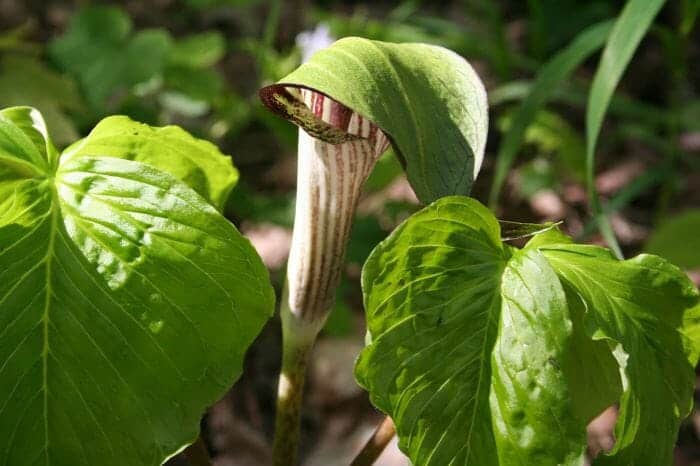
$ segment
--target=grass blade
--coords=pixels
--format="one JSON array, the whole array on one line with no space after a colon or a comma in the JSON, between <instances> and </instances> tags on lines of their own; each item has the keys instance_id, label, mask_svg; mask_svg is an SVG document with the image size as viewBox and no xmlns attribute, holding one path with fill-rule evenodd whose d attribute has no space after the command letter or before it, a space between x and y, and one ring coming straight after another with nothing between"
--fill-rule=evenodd
<instances>
[{"instance_id":1,"label":"grass blade","mask_svg":"<svg viewBox=\"0 0 700 466\"><path fill-rule=\"evenodd\" d=\"M511 167L522 143L525 131L534 118L538 111L552 96L559 86L582 62L603 45L612 27L612 21L605 21L586 28L563 50L542 67L535 80L529 93L518 109L499 149L497 158L495 174L489 198L491 208L495 207L507 174Z\"/></svg>"},{"instance_id":2,"label":"grass blade","mask_svg":"<svg viewBox=\"0 0 700 466\"><path fill-rule=\"evenodd\" d=\"M595 164L595 150L604 117L615 89L640 42L664 3L664 0L629 0L617 20L609 37L594 78L589 96L586 118L586 149L587 187L591 209L600 230L608 244L618 257L623 256L607 217L603 214L594 182Z\"/></svg>"}]
</instances>

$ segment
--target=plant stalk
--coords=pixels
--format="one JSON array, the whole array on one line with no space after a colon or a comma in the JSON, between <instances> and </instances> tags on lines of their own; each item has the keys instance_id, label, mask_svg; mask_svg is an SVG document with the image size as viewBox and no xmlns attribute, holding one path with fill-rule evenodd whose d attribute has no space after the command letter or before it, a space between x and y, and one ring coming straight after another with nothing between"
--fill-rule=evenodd
<instances>
[{"instance_id":1,"label":"plant stalk","mask_svg":"<svg viewBox=\"0 0 700 466\"><path fill-rule=\"evenodd\" d=\"M388 444L396 434L395 425L390 417L386 416L376 429L373 434L352 462L350 466L369 466L373 465L385 449Z\"/></svg>"},{"instance_id":2,"label":"plant stalk","mask_svg":"<svg viewBox=\"0 0 700 466\"><path fill-rule=\"evenodd\" d=\"M298 451L302 403L307 365L315 337L311 338L298 338L299 335L289 331L283 331L283 350L282 363L278 385L278 394L276 407L275 434L273 446L273 466L291 466L298 464ZM286 326L283 322L293 318L286 306L282 307L283 330Z\"/></svg>"},{"instance_id":3,"label":"plant stalk","mask_svg":"<svg viewBox=\"0 0 700 466\"><path fill-rule=\"evenodd\" d=\"M382 131L372 123L341 104L320 93L302 89L291 111L296 112L296 123L310 125L299 130L297 189L294 229L287 270L287 280L281 307L283 342L283 359L279 382L273 458L273 466L291 466L297 464L297 454L304 380L309 353L333 306L337 287L341 277L345 252L353 218L363 184L380 155L388 148L389 141Z\"/></svg>"}]
</instances>

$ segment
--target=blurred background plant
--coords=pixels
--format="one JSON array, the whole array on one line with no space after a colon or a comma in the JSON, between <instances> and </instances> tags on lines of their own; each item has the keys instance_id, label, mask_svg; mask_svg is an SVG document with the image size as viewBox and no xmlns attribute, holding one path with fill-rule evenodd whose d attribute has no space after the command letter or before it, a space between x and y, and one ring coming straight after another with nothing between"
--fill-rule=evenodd
<instances>
[{"instance_id":1,"label":"blurred background plant","mask_svg":"<svg viewBox=\"0 0 700 466\"><path fill-rule=\"evenodd\" d=\"M45 115L58 146L80 137L106 114L122 114L155 125L177 124L215 143L233 158L242 178L229 200L226 213L255 244L279 285L291 237L295 176L296 128L261 108L256 89L286 75L314 51L343 36L356 35L380 40L424 42L446 46L471 60L489 89L492 122L484 165L472 195L493 207L500 218L524 222L563 221L563 228L578 239L593 242L615 239L626 257L644 251L666 256L700 283L700 34L695 22L700 11L700 0L647 1L592 0L350 1L322 0L161 0L110 2L54 0L0 0L0 106L33 105ZM352 363L363 343L364 328L359 281L361 266L372 248L419 206L393 154L386 154L368 180L348 250L346 273L322 340L315 351L303 435L302 453L310 465L346 464L380 418L352 378ZM279 352L279 322L272 322L249 353L247 373L203 421L203 438L217 465L265 464L268 460ZM677 465L700 464L700 416L695 415L682 427L677 454ZM609 424L603 419L589 433L592 451L610 444ZM393 446L377 464L407 464ZM616 88L608 107L606 94ZM599 137L596 127L605 115ZM180 456L171 464L186 464Z\"/></svg>"}]
</instances>

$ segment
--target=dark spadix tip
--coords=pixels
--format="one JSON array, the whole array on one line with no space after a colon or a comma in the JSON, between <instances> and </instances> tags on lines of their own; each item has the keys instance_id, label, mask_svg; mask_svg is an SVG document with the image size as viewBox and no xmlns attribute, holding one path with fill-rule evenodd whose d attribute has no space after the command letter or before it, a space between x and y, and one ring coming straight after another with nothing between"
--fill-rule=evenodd
<instances>
[{"instance_id":1,"label":"dark spadix tip","mask_svg":"<svg viewBox=\"0 0 700 466\"><path fill-rule=\"evenodd\" d=\"M259 90L259 96L262 102L269 110L295 124L312 136L332 144L338 144L364 137L358 132L349 127L352 115L356 112L341 103L324 94L313 89L291 84L280 83L267 86Z\"/></svg>"}]
</instances>

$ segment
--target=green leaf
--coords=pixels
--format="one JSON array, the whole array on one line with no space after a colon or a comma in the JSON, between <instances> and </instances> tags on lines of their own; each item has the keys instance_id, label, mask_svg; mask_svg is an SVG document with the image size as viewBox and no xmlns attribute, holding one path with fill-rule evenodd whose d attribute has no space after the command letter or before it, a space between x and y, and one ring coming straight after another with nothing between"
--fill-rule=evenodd
<instances>
[{"instance_id":1,"label":"green leaf","mask_svg":"<svg viewBox=\"0 0 700 466\"><path fill-rule=\"evenodd\" d=\"M564 118L555 113L544 111L540 111L532 124L526 132L525 139L527 143L537 146L537 152L543 155L553 154L552 158L556 163L560 178L569 176L578 181L585 181L585 145L581 136Z\"/></svg>"},{"instance_id":2,"label":"green leaf","mask_svg":"<svg viewBox=\"0 0 700 466\"><path fill-rule=\"evenodd\" d=\"M67 149L63 157L64 161L80 157L106 157L127 159L146 163L166 172L183 181L221 211L225 204L231 190L238 180L238 172L233 165L230 157L222 154L215 145L207 141L195 138L177 126L169 126L158 128L134 121L124 116L116 116L103 119L87 137Z\"/></svg>"},{"instance_id":3,"label":"green leaf","mask_svg":"<svg viewBox=\"0 0 700 466\"><path fill-rule=\"evenodd\" d=\"M49 49L50 55L57 64L78 79L89 102L93 107L101 109L115 92L128 89L137 84L159 76L165 63L172 40L167 32L160 30L143 30L131 36L132 25L128 16L119 8L111 6L94 6L81 9L72 19L70 26L66 33L51 43Z\"/></svg>"},{"instance_id":4,"label":"green leaf","mask_svg":"<svg viewBox=\"0 0 700 466\"><path fill-rule=\"evenodd\" d=\"M625 374L618 422L616 426L616 444L611 456L600 457L595 464L608 465L662 466L672 464L672 452L680 421L690 412L695 378L693 366L688 362L687 343L679 331L683 326L684 315L698 303L698 291L681 271L657 256L641 255L626 261L618 261L610 252L599 247L569 244L544 246L540 249L561 278L584 303L586 308L585 324L590 336L596 340L607 340L615 349L614 354Z\"/></svg>"},{"instance_id":5,"label":"green leaf","mask_svg":"<svg viewBox=\"0 0 700 466\"><path fill-rule=\"evenodd\" d=\"M690 209L674 217L669 218L662 222L649 238L645 246L645 251L662 256L680 267L691 269L700 267L700 209Z\"/></svg>"},{"instance_id":6,"label":"green leaf","mask_svg":"<svg viewBox=\"0 0 700 466\"><path fill-rule=\"evenodd\" d=\"M700 0L684 0L681 2L682 8L681 19L681 23L679 27L680 32L684 35L688 35L693 29L695 25L698 14L700 14Z\"/></svg>"},{"instance_id":7,"label":"green leaf","mask_svg":"<svg viewBox=\"0 0 700 466\"><path fill-rule=\"evenodd\" d=\"M526 130L541 109L552 96L562 82L586 59L603 45L612 27L611 22L605 21L586 28L563 50L556 55L541 68L527 96L523 101L518 109L499 149L496 161L496 169L489 199L491 207L496 204L507 175L523 142Z\"/></svg>"},{"instance_id":8,"label":"green leaf","mask_svg":"<svg viewBox=\"0 0 700 466\"><path fill-rule=\"evenodd\" d=\"M534 249L515 252L504 272L501 285L502 305L498 339L492 354L491 404L500 465L582 465L585 452L585 422L573 413L575 405L570 393L569 382L578 369L572 356L575 347L571 338L573 332L564 290L543 255Z\"/></svg>"},{"instance_id":9,"label":"green leaf","mask_svg":"<svg viewBox=\"0 0 700 466\"><path fill-rule=\"evenodd\" d=\"M38 166L34 174L13 171L12 158L26 165L23 151L32 143L27 126L14 126L15 131L3 131L0 137L6 149L0 159L0 327L0 379L8 383L0 383L0 463L16 466L53 464L157 466L196 437L202 411L220 397L241 372L243 354L273 310L273 293L263 265L248 241L209 204L185 184L147 164L117 158L80 156L60 161L59 168ZM0 127L11 127L12 120L2 117Z\"/></svg>"},{"instance_id":10,"label":"green leaf","mask_svg":"<svg viewBox=\"0 0 700 466\"><path fill-rule=\"evenodd\" d=\"M571 318L573 325L573 341L571 355L575 362L572 364L578 369L568 375L571 381L570 387L574 405L574 409L580 418L588 422L614 403L618 401L622 393L622 388L618 365L607 341L593 339L588 335L585 324L586 304L574 290L564 283ZM526 249L534 249L550 246L567 245L573 243L572 239L562 233L557 227L553 227L533 237L526 245Z\"/></svg>"},{"instance_id":11,"label":"green leaf","mask_svg":"<svg viewBox=\"0 0 700 466\"><path fill-rule=\"evenodd\" d=\"M683 333L687 340L687 347L686 351L690 364L694 367L696 366L700 357L700 303L693 308L685 313L683 325Z\"/></svg>"},{"instance_id":12,"label":"green leaf","mask_svg":"<svg viewBox=\"0 0 700 466\"><path fill-rule=\"evenodd\" d=\"M387 150L377 161L374 168L365 182L363 189L367 192L373 192L378 191L387 187L399 176L403 173L402 167L392 151L394 150Z\"/></svg>"},{"instance_id":13,"label":"green leaf","mask_svg":"<svg viewBox=\"0 0 700 466\"><path fill-rule=\"evenodd\" d=\"M79 112L83 109L84 104L78 92L75 82L67 76L58 74L35 59L30 57L14 55L7 55L0 58L0 108L18 105L29 105L38 109L44 116L51 130L54 141L62 147L78 138L78 132L68 113Z\"/></svg>"},{"instance_id":14,"label":"green leaf","mask_svg":"<svg viewBox=\"0 0 700 466\"><path fill-rule=\"evenodd\" d=\"M209 31L203 33L191 35L176 41L170 51L168 57L169 64L179 65L194 68L206 68L214 65L223 58L226 51L226 45L222 34L217 31Z\"/></svg>"},{"instance_id":15,"label":"green leaf","mask_svg":"<svg viewBox=\"0 0 700 466\"><path fill-rule=\"evenodd\" d=\"M585 422L573 415L565 374L571 371L571 324L562 286L540 253L527 251L512 254L501 244L498 223L486 208L470 198L450 197L438 201L410 218L373 251L363 270L363 286L371 343L361 354L356 367L358 382L369 390L373 403L395 419L401 447L416 465L520 465L579 464L585 447Z\"/></svg>"},{"instance_id":16,"label":"green leaf","mask_svg":"<svg viewBox=\"0 0 700 466\"><path fill-rule=\"evenodd\" d=\"M34 147L41 153L42 165L45 159L49 166L54 164L58 155L57 150L53 144L48 132L45 121L39 111L31 107L12 107L6 108L0 111L0 115L23 132L25 136L29 137Z\"/></svg>"},{"instance_id":17,"label":"green leaf","mask_svg":"<svg viewBox=\"0 0 700 466\"><path fill-rule=\"evenodd\" d=\"M43 131L45 135L45 125L37 111L27 107L14 107L0 111L0 229L9 224L28 225L34 222L37 210L37 202L33 194L35 183L29 180L45 176L49 169L49 163L46 149L52 146L48 140L39 141L37 135ZM0 242L0 253L4 247Z\"/></svg>"},{"instance_id":18,"label":"green leaf","mask_svg":"<svg viewBox=\"0 0 700 466\"><path fill-rule=\"evenodd\" d=\"M577 416L587 424L609 407L619 401L623 391L618 364L607 341L592 339L587 332L585 323L586 303L564 282L564 288L566 295L573 327L571 349L569 356L572 360L570 365L577 369L568 373L569 386L573 404L573 409Z\"/></svg>"},{"instance_id":19,"label":"green leaf","mask_svg":"<svg viewBox=\"0 0 700 466\"><path fill-rule=\"evenodd\" d=\"M537 235L521 251L501 244L498 222L489 211L475 200L456 196L441 199L412 216L373 251L362 272L369 341L356 363L356 378L369 391L372 402L395 420L400 446L415 465L583 465L586 447L586 425L605 408L619 402L621 407L615 451L597 460L598 464L647 466L669 464L680 419L689 412L694 384L693 363L698 353L698 342L690 339L698 334L698 292L681 271L659 257L644 255L621 263L603 248L575 245L554 227Z\"/></svg>"},{"instance_id":20,"label":"green leaf","mask_svg":"<svg viewBox=\"0 0 700 466\"><path fill-rule=\"evenodd\" d=\"M260 95L267 106L319 137L323 135L313 130L314 122L299 113L299 106L285 88L302 87L311 88L327 95L377 124L391 138L395 150L406 169L409 181L420 200L427 203L446 195L468 193L481 165L487 133L488 113L485 90L479 78L469 64L457 54L441 47L415 43L395 44L352 37L340 40L316 54L306 63L276 84L262 89Z\"/></svg>"},{"instance_id":21,"label":"green leaf","mask_svg":"<svg viewBox=\"0 0 700 466\"><path fill-rule=\"evenodd\" d=\"M526 247L539 247L543 245L554 244L568 244L574 241L568 236L562 233L560 229L556 225L551 228L549 228L533 237L527 242Z\"/></svg>"},{"instance_id":22,"label":"green leaf","mask_svg":"<svg viewBox=\"0 0 700 466\"><path fill-rule=\"evenodd\" d=\"M46 150L52 147L46 131L45 123L37 111L29 107L12 107L0 110L0 158L7 167L12 167L16 170L21 168L17 165L21 164L27 176L31 178L31 173L47 173L50 164L48 154L56 149Z\"/></svg>"},{"instance_id":23,"label":"green leaf","mask_svg":"<svg viewBox=\"0 0 700 466\"><path fill-rule=\"evenodd\" d=\"M168 66L166 70L165 79L164 83L167 89L186 95L189 98L211 103L216 101L216 99L221 97L224 90L224 82L222 76L212 69L206 69L194 68L179 65L175 66Z\"/></svg>"},{"instance_id":24,"label":"green leaf","mask_svg":"<svg viewBox=\"0 0 700 466\"><path fill-rule=\"evenodd\" d=\"M607 42L591 86L588 101L586 117L586 149L587 186L592 210L598 222L598 226L606 241L619 259L623 256L607 218L602 212L594 182L596 146L605 115L615 89L640 42L666 0L629 0L620 15L616 20Z\"/></svg>"},{"instance_id":25,"label":"green leaf","mask_svg":"<svg viewBox=\"0 0 700 466\"><path fill-rule=\"evenodd\" d=\"M362 352L356 366L356 376L360 384L368 390L375 406L392 416L397 428L401 447L415 464L428 465L463 464L468 462L485 466L497 464L495 441L491 425L489 394L491 379L489 359L497 334L500 303L499 286L507 255L500 242L498 224L489 212L472 199L445 198L414 215L376 248L364 266L362 279L369 332L373 343ZM437 365L436 355L442 355ZM436 453L440 458L429 459Z\"/></svg>"},{"instance_id":26,"label":"green leaf","mask_svg":"<svg viewBox=\"0 0 700 466\"><path fill-rule=\"evenodd\" d=\"M513 174L516 181L513 187L513 194L519 199L531 199L543 190L556 190L560 189L563 174L559 173L554 165L548 160L542 157L536 157L535 159L523 164L516 169Z\"/></svg>"}]
</instances>

